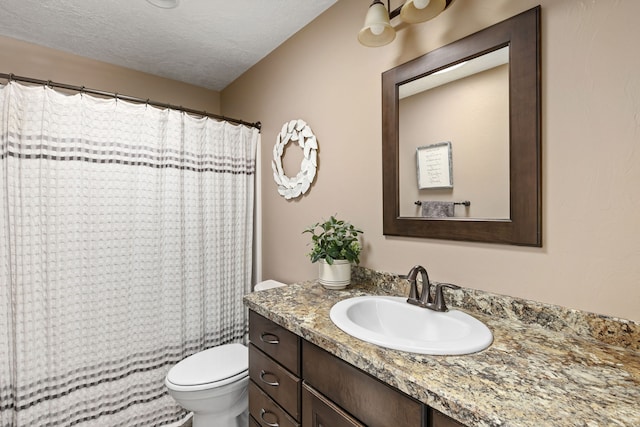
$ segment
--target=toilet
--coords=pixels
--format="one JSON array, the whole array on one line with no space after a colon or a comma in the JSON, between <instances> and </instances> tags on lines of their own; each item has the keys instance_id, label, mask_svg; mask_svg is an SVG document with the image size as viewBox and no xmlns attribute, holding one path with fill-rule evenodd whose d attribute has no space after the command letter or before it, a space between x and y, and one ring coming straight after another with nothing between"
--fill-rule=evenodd
<instances>
[{"instance_id":1,"label":"toilet","mask_svg":"<svg viewBox=\"0 0 640 427\"><path fill-rule=\"evenodd\" d=\"M248 402L247 389L249 380L248 367L248 350L246 346L236 343L213 347L194 354L181 361L170 369L165 378L165 384L170 395L184 408L193 412L192 427L246 427L248 423ZM271 279L257 284L254 290L258 291L283 286L283 283Z\"/></svg>"}]
</instances>

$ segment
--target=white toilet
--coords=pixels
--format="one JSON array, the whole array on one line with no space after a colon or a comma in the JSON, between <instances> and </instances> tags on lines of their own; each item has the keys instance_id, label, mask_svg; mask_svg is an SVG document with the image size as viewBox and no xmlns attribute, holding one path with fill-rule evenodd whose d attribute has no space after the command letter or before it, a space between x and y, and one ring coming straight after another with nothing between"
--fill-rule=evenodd
<instances>
[{"instance_id":1,"label":"white toilet","mask_svg":"<svg viewBox=\"0 0 640 427\"><path fill-rule=\"evenodd\" d=\"M248 367L248 348L241 344L225 344L196 353L184 359L169 370L165 379L165 384L170 395L184 408L193 412L192 427L246 427L248 423L248 402L247 389L249 380ZM255 285L256 291L283 286L285 284L272 280L268 280Z\"/></svg>"}]
</instances>

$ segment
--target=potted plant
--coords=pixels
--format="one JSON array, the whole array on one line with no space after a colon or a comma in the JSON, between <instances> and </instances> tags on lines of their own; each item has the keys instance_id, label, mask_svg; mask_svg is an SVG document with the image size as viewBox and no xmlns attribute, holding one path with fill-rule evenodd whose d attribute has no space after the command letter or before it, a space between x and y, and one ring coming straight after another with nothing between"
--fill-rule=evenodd
<instances>
[{"instance_id":1,"label":"potted plant","mask_svg":"<svg viewBox=\"0 0 640 427\"><path fill-rule=\"evenodd\" d=\"M332 215L328 221L315 223L302 232L311 234L312 242L312 250L308 255L313 263L319 262L319 281L325 287L331 289L343 289L350 283L351 271L351 263L358 264L362 247L358 237L363 232L348 222L338 219Z\"/></svg>"}]
</instances>

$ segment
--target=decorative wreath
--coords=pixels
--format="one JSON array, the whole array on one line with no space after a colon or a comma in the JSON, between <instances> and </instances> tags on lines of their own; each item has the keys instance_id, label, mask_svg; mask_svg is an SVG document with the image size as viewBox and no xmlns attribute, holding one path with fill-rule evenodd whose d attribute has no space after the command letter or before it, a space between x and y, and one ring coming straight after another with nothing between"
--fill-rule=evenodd
<instances>
[{"instance_id":1,"label":"decorative wreath","mask_svg":"<svg viewBox=\"0 0 640 427\"><path fill-rule=\"evenodd\" d=\"M298 197L307 192L316 175L317 165L317 152L318 146L316 138L311 129L304 120L299 119L297 120L292 120L284 124L276 139L276 143L273 149L273 159L272 166L274 179L278 187L278 193L286 199L290 199ZM282 164L282 158L286 145L292 141L296 142L303 149L304 155L301 164L300 170L295 177L289 177L285 175Z\"/></svg>"}]
</instances>

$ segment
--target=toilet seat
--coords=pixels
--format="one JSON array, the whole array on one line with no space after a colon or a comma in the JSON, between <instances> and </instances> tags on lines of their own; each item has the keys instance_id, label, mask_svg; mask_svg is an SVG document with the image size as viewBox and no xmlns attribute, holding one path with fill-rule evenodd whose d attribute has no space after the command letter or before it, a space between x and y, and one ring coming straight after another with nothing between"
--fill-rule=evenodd
<instances>
[{"instance_id":1,"label":"toilet seat","mask_svg":"<svg viewBox=\"0 0 640 427\"><path fill-rule=\"evenodd\" d=\"M225 344L196 353L184 359L169 370L166 379L167 386L177 390L199 390L219 387L239 381L248 376L248 348L241 344Z\"/></svg>"}]
</instances>

